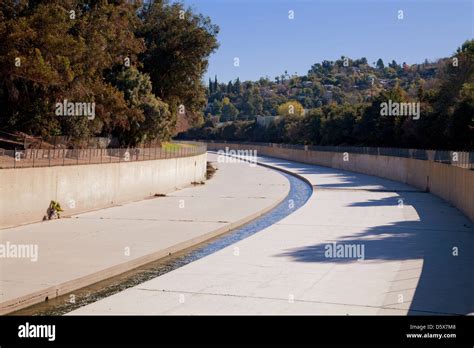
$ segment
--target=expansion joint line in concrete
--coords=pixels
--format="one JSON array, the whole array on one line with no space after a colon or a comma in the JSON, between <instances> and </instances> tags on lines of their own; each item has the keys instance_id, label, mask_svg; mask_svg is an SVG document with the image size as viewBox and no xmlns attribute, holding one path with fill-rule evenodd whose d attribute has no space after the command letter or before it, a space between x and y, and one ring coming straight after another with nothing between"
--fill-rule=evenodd
<instances>
[{"instance_id":1,"label":"expansion joint line in concrete","mask_svg":"<svg viewBox=\"0 0 474 348\"><path fill-rule=\"evenodd\" d=\"M405 230L414 231L439 232L454 233L452 232L459 233L473 233L474 231L470 230L451 230L441 229L429 228L429 229L413 227L403 227L387 225L384 225L379 227L381 228L395 230ZM352 225L338 224L314 224L292 223L278 222L274 225L291 226L295 226L297 227L302 226L309 227L307 226L316 227L353 227L370 228L370 226L360 225L350 224ZM413 222L418 222L417 220Z\"/></svg>"},{"instance_id":2,"label":"expansion joint line in concrete","mask_svg":"<svg viewBox=\"0 0 474 348\"><path fill-rule=\"evenodd\" d=\"M254 296L231 294L224 294L203 292L181 291L173 290L157 289L153 289L137 288L136 290L142 291L172 293L178 294L201 295L227 297L242 298L262 300L289 301L287 298L270 297L260 296ZM405 309L395 308L396 307L380 306L358 304L344 303L321 301L308 300L298 299L293 299L294 302L317 304L322 304L343 306L347 306L382 309L380 310L388 309L393 310L406 311ZM461 315L463 314L430 311L410 309L410 312L424 313L428 314L449 315Z\"/></svg>"},{"instance_id":3,"label":"expansion joint line in concrete","mask_svg":"<svg viewBox=\"0 0 474 348\"><path fill-rule=\"evenodd\" d=\"M73 217L74 219L87 220L103 220L126 221L150 221L161 222L165 221L172 222L187 222L210 223L230 223L230 221L216 220L203 220L181 219L162 219L140 218L127 218L113 217L115 218L107 217L99 217L95 218L87 217Z\"/></svg>"},{"instance_id":4,"label":"expansion joint line in concrete","mask_svg":"<svg viewBox=\"0 0 474 348\"><path fill-rule=\"evenodd\" d=\"M336 188L338 187L330 188L326 187L322 188L317 185L312 185L315 190L318 191L345 191L352 192L350 191L357 192L376 192L397 193L421 193L425 194L429 192L418 190L400 190L378 189L366 189L360 188L362 189L346 188Z\"/></svg>"}]
</instances>

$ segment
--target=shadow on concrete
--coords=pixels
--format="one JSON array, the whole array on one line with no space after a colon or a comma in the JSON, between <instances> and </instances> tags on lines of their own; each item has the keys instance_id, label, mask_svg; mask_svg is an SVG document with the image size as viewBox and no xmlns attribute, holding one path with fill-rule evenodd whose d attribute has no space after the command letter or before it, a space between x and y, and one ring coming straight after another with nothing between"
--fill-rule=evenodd
<instances>
[{"instance_id":1,"label":"shadow on concrete","mask_svg":"<svg viewBox=\"0 0 474 348\"><path fill-rule=\"evenodd\" d=\"M409 315L422 314L464 314L474 313L474 228L472 223L456 209L444 201L430 194L419 192L399 192L387 197L346 204L340 203L346 209L365 207L392 206L398 210L399 199L403 199L403 204L415 210L419 217L419 220L402 220L388 224L372 227L362 227L360 232L340 237L323 244L310 245L302 248L290 249L277 256L288 256L296 262L331 263L372 262L382 262L386 260L422 260L423 264L416 288L414 289L414 296L408 312ZM305 165L294 165L300 174L330 174L337 177L343 183L317 186L338 189L348 187L360 187L366 184L368 178L377 183L381 183L383 179L347 172L347 174L339 170ZM364 245L365 259L360 261L355 258L325 258L326 245L333 242L344 245ZM458 256L453 255L453 248L458 248ZM314 226L318 229L325 229L321 226Z\"/></svg>"},{"instance_id":2,"label":"shadow on concrete","mask_svg":"<svg viewBox=\"0 0 474 348\"><path fill-rule=\"evenodd\" d=\"M381 178L377 178L377 182L374 183L374 176L348 171L341 169L336 169L322 166L293 162L282 161L281 159L269 158L265 158L264 163L270 163L277 166L283 166L287 169L298 172L298 174L305 175L325 175L328 182L318 183L315 186L320 189L360 189L388 191L406 191L421 192L420 190L411 186L392 180Z\"/></svg>"}]
</instances>

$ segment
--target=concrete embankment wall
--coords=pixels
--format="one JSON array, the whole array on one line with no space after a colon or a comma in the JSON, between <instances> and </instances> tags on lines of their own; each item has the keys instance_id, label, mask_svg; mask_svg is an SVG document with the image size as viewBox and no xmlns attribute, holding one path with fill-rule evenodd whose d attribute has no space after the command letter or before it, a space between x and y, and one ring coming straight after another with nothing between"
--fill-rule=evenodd
<instances>
[{"instance_id":1,"label":"concrete embankment wall","mask_svg":"<svg viewBox=\"0 0 474 348\"><path fill-rule=\"evenodd\" d=\"M208 143L208 150L225 150L226 147L236 150L240 149L257 150L258 155L267 156L340 169L381 177L405 183L423 190L427 190L452 204L465 214L470 220L474 222L474 171L446 164L430 161L399 157L376 155L357 154L349 153L345 162L343 153L316 151L297 149L282 148L275 144L271 146L263 146L251 144Z\"/></svg>"},{"instance_id":2,"label":"concrete embankment wall","mask_svg":"<svg viewBox=\"0 0 474 348\"><path fill-rule=\"evenodd\" d=\"M64 210L63 215L69 215L102 208L130 201L138 200L157 194L165 194L182 187L188 186L193 182L205 181L207 153L195 156L166 159L116 163L46 167L34 168L0 169L0 228L5 228L22 224L41 221L45 215L51 200L58 201Z\"/></svg>"}]
</instances>

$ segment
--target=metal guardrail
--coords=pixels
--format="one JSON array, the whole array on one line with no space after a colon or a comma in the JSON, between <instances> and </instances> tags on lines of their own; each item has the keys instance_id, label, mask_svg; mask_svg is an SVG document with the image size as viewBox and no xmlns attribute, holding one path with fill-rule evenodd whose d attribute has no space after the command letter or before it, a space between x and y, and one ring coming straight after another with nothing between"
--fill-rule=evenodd
<instances>
[{"instance_id":1,"label":"metal guardrail","mask_svg":"<svg viewBox=\"0 0 474 348\"><path fill-rule=\"evenodd\" d=\"M37 149L15 150L6 150L0 149L0 169L16 168L45 167L75 165L130 162L152 160L187 157L205 153L208 150L206 144L189 142L182 142L178 147L162 148L157 147L151 148L112 148L102 149L98 148L78 149Z\"/></svg>"},{"instance_id":2,"label":"metal guardrail","mask_svg":"<svg viewBox=\"0 0 474 348\"><path fill-rule=\"evenodd\" d=\"M415 149L395 148L373 147L339 146L321 146L290 144L269 143L247 142L217 141L207 140L206 143L217 143L240 144L271 147L312 151L364 154L388 156L409 158L443 163L468 169L474 170L474 152L456 151L433 150Z\"/></svg>"}]
</instances>

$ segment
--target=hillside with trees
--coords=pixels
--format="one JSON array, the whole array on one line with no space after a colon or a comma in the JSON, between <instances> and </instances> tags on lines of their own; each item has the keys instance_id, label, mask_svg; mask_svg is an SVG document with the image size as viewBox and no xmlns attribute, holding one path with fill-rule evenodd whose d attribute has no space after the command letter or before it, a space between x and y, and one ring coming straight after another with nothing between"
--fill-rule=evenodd
<instances>
[{"instance_id":1,"label":"hillside with trees","mask_svg":"<svg viewBox=\"0 0 474 348\"><path fill-rule=\"evenodd\" d=\"M470 150L474 149L474 40L466 42L450 57L431 62L409 65L392 61L387 64L380 59L370 65L366 58L352 59L345 57L335 61L325 61L312 65L307 74L302 76L290 75L286 72L272 80L267 77L254 81L242 82L238 79L221 84L217 78L208 82L208 102L205 111L205 122L199 127L190 130L181 136L189 138L276 142L323 145L346 145L427 148ZM390 100L397 102L411 102L420 103L420 119L403 116L380 116L381 104ZM265 124L258 122L257 116L271 120Z\"/></svg>"}]
</instances>

